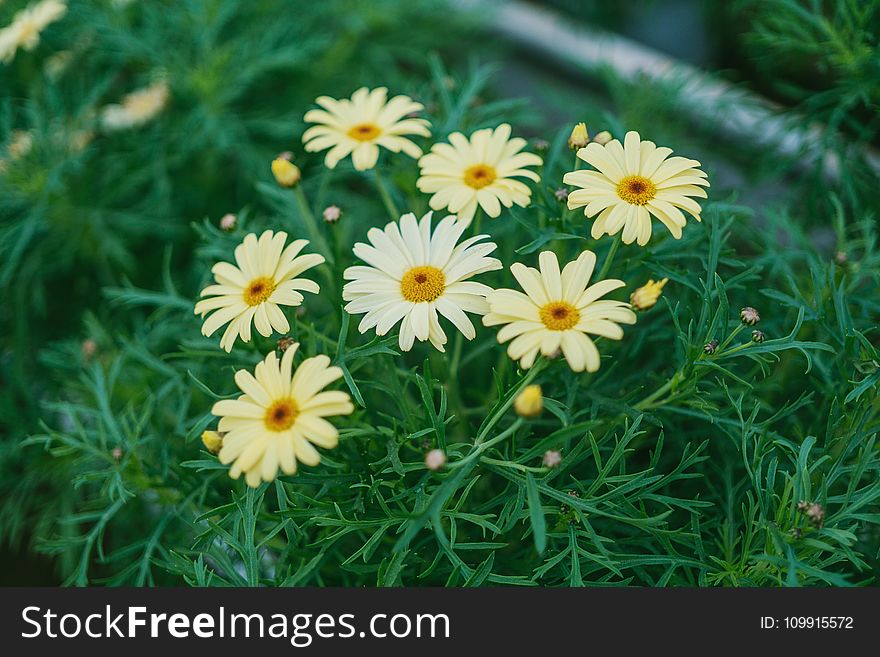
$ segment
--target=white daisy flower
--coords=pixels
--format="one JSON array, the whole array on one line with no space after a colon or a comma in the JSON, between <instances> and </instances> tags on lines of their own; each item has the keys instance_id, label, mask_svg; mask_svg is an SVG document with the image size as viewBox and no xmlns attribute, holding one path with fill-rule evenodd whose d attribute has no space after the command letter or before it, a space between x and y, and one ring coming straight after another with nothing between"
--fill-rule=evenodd
<instances>
[{"instance_id":1,"label":"white daisy flower","mask_svg":"<svg viewBox=\"0 0 880 657\"><path fill-rule=\"evenodd\" d=\"M217 284L205 288L201 293L202 299L195 306L195 314L203 316L210 312L202 327L202 335L209 336L222 326L229 323L221 339L221 347L230 353L237 337L246 343L251 340L251 322L264 337L271 336L273 329L282 334L289 331L290 324L279 306L299 306L304 298L300 290L317 294L321 288L314 281L296 277L308 269L323 263L325 259L319 254L298 255L309 242L303 239L296 240L285 248L287 233L267 230L258 239L254 233L248 234L234 252L237 266L226 262L216 263L212 269Z\"/></svg>"},{"instance_id":2,"label":"white daisy flower","mask_svg":"<svg viewBox=\"0 0 880 657\"><path fill-rule=\"evenodd\" d=\"M486 298L491 311L482 318L485 326L505 325L499 330L497 338L500 344L512 339L507 354L524 369L530 368L539 352L549 357L560 349L572 370L594 372L600 368L599 352L587 333L619 341L624 335L618 323L635 324L636 316L626 302L599 299L610 292L624 286L624 281L611 279L599 281L587 287L596 262L596 255L586 250L574 261L567 264L561 272L555 252L545 251L539 255L540 271L519 263L512 264L510 270L526 294L510 289L497 289Z\"/></svg>"},{"instance_id":3,"label":"white daisy flower","mask_svg":"<svg viewBox=\"0 0 880 657\"><path fill-rule=\"evenodd\" d=\"M159 81L147 87L133 92L125 96L119 104L109 104L102 109L100 118L103 128L108 131L118 131L138 127L147 123L163 111L167 104L170 96L169 87L165 81Z\"/></svg>"},{"instance_id":4,"label":"white daisy flower","mask_svg":"<svg viewBox=\"0 0 880 657\"><path fill-rule=\"evenodd\" d=\"M235 373L236 384L244 394L235 399L221 400L213 406L212 413L220 418L218 430L224 433L218 459L225 464L233 463L228 474L236 479L244 472L248 486L256 487L263 481L273 481L279 470L288 475L296 473L298 461L311 466L318 465L321 457L314 445L328 449L336 447L338 440L338 430L324 418L330 416L351 414L354 409L348 394L340 391L320 391L326 386L342 376L341 368L330 366L330 359L324 355L308 358L294 371L293 359L299 345L295 342L285 351L280 364L273 350L257 365L253 375L245 369Z\"/></svg>"},{"instance_id":5,"label":"white daisy flower","mask_svg":"<svg viewBox=\"0 0 880 657\"><path fill-rule=\"evenodd\" d=\"M15 15L11 24L0 31L0 61L7 63L11 62L19 48L29 51L34 50L39 43L41 33L48 25L61 19L67 11L67 4L58 0L44 0L29 6Z\"/></svg>"},{"instance_id":6,"label":"white daisy flower","mask_svg":"<svg viewBox=\"0 0 880 657\"><path fill-rule=\"evenodd\" d=\"M622 230L622 240L626 245L636 241L641 247L648 243L652 233L651 215L657 217L669 230L675 239L680 239L686 220L681 210L685 210L700 222L701 207L692 197L708 197L703 187L709 186L706 173L699 169L700 162L679 156L671 157L672 149L657 146L652 141L641 141L638 133L631 131L626 134L623 146L618 139L603 145L592 143L577 151L577 157L595 167L597 171L580 170L565 174L563 182L583 188L569 193L568 208L573 209L585 206L584 215L591 217L598 214L591 228L591 236L596 240L603 234L613 235Z\"/></svg>"},{"instance_id":7,"label":"white daisy flower","mask_svg":"<svg viewBox=\"0 0 880 657\"><path fill-rule=\"evenodd\" d=\"M430 207L435 210L447 209L466 223L470 222L479 206L492 218L500 216L502 206L509 208L515 204L524 208L530 203L531 189L517 178L524 177L539 183L540 175L524 167L542 165L542 159L533 153L521 152L527 141L520 138L510 138L511 126L503 123L494 129L477 130L468 138L458 132L449 135L449 143L434 144L430 152L419 160L420 176L416 184L423 193L431 194Z\"/></svg>"},{"instance_id":8,"label":"white daisy flower","mask_svg":"<svg viewBox=\"0 0 880 657\"><path fill-rule=\"evenodd\" d=\"M306 130L303 136L306 151L313 152L330 149L325 158L325 165L332 170L342 158L351 154L354 168L360 171L372 169L378 160L380 146L396 153L402 151L415 159L422 154L421 148L403 135L430 136L429 123L426 119L405 117L423 109L423 105L404 95L399 95L387 101L387 89L383 87L371 90L364 87L355 91L351 98L338 100L324 96L317 98L315 102L323 108L311 110L304 115L305 122L318 124Z\"/></svg>"},{"instance_id":9,"label":"white daisy flower","mask_svg":"<svg viewBox=\"0 0 880 657\"><path fill-rule=\"evenodd\" d=\"M483 314L489 310L484 297L492 291L488 286L467 279L484 272L501 269L501 261L487 256L497 247L493 242L476 243L490 236L479 235L457 243L466 226L451 215L440 221L432 233L431 228L432 213L428 212L419 222L412 213L401 216L400 222L389 222L383 230L372 228L366 233L371 244L357 243L352 252L369 266L348 267L342 276L348 281L343 288L343 299L349 302L344 309L351 314L366 313L358 326L361 334L375 327L377 335L384 335L400 321L399 347L404 351L411 350L415 339L422 341L428 340L441 352L448 339L439 321L438 313L446 318L469 340L475 338L475 329L465 312Z\"/></svg>"}]
</instances>

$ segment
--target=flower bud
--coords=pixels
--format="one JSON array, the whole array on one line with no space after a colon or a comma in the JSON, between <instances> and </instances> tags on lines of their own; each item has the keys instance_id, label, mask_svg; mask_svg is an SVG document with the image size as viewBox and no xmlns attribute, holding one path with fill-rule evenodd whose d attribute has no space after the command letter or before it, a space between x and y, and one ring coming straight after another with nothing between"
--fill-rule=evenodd
<instances>
[{"instance_id":1,"label":"flower bud","mask_svg":"<svg viewBox=\"0 0 880 657\"><path fill-rule=\"evenodd\" d=\"M230 213L226 213L220 220L219 225L222 230L227 231L231 231L236 227L237 221L236 215Z\"/></svg>"},{"instance_id":2,"label":"flower bud","mask_svg":"<svg viewBox=\"0 0 880 657\"><path fill-rule=\"evenodd\" d=\"M202 433L201 439L203 444L208 451L214 455L218 454L222 446L224 434L213 430L207 430Z\"/></svg>"},{"instance_id":3,"label":"flower bud","mask_svg":"<svg viewBox=\"0 0 880 657\"><path fill-rule=\"evenodd\" d=\"M301 170L289 160L280 156L271 162L271 170L278 184L283 187L290 188L295 186L301 179Z\"/></svg>"},{"instance_id":4,"label":"flower bud","mask_svg":"<svg viewBox=\"0 0 880 657\"><path fill-rule=\"evenodd\" d=\"M806 513L807 516L810 520L817 528L821 528L823 526L825 517L825 510L820 504L815 503L811 504Z\"/></svg>"},{"instance_id":5,"label":"flower bud","mask_svg":"<svg viewBox=\"0 0 880 657\"><path fill-rule=\"evenodd\" d=\"M88 338L82 342L81 348L81 352L84 360L88 361L96 353L97 349L97 344L94 339Z\"/></svg>"},{"instance_id":6,"label":"flower bud","mask_svg":"<svg viewBox=\"0 0 880 657\"><path fill-rule=\"evenodd\" d=\"M338 206L334 205L330 205L323 210L322 214L323 220L327 223L332 224L338 222L342 215L342 211Z\"/></svg>"},{"instance_id":7,"label":"flower bud","mask_svg":"<svg viewBox=\"0 0 880 657\"><path fill-rule=\"evenodd\" d=\"M119 447L114 447L111 453L112 457L117 464L121 462L123 455L123 450Z\"/></svg>"},{"instance_id":8,"label":"flower bud","mask_svg":"<svg viewBox=\"0 0 880 657\"><path fill-rule=\"evenodd\" d=\"M425 456L425 464L428 469L433 471L437 471L443 468L447 462L447 457L444 451L440 449L431 449Z\"/></svg>"},{"instance_id":9,"label":"flower bud","mask_svg":"<svg viewBox=\"0 0 880 657\"><path fill-rule=\"evenodd\" d=\"M581 122L575 125L568 140L568 145L571 150L576 150L585 147L590 141L589 135L585 123Z\"/></svg>"},{"instance_id":10,"label":"flower bud","mask_svg":"<svg viewBox=\"0 0 880 657\"><path fill-rule=\"evenodd\" d=\"M797 506L798 511L804 514L817 529L821 529L824 523L825 515L825 511L821 504L804 501L800 501Z\"/></svg>"},{"instance_id":11,"label":"flower bud","mask_svg":"<svg viewBox=\"0 0 880 657\"><path fill-rule=\"evenodd\" d=\"M545 139L538 138L534 140L532 145L535 150L539 152L545 152L549 150L550 146L549 142Z\"/></svg>"},{"instance_id":12,"label":"flower bud","mask_svg":"<svg viewBox=\"0 0 880 657\"><path fill-rule=\"evenodd\" d=\"M601 131L593 137L592 141L600 145L605 145L613 139L612 135L607 131Z\"/></svg>"},{"instance_id":13,"label":"flower bud","mask_svg":"<svg viewBox=\"0 0 880 657\"><path fill-rule=\"evenodd\" d=\"M289 336L285 336L278 339L276 346L279 356L286 352L294 343L295 345L295 340Z\"/></svg>"},{"instance_id":14,"label":"flower bud","mask_svg":"<svg viewBox=\"0 0 880 657\"><path fill-rule=\"evenodd\" d=\"M549 468L555 468L559 466L562 462L562 458L561 453L557 450L547 450L543 456L542 463L544 467Z\"/></svg>"},{"instance_id":15,"label":"flower bud","mask_svg":"<svg viewBox=\"0 0 880 657\"><path fill-rule=\"evenodd\" d=\"M760 343L764 342L766 336L762 331L755 329L751 333L752 341L756 343Z\"/></svg>"},{"instance_id":16,"label":"flower bud","mask_svg":"<svg viewBox=\"0 0 880 657\"><path fill-rule=\"evenodd\" d=\"M760 316L757 310L751 307L744 307L741 311L740 316L743 323L747 325L752 326L756 324L760 321Z\"/></svg>"},{"instance_id":17,"label":"flower bud","mask_svg":"<svg viewBox=\"0 0 880 657\"><path fill-rule=\"evenodd\" d=\"M524 388L517 396L514 401L514 407L517 414L521 417L528 418L532 418L540 415L543 409L543 402L541 385L533 384Z\"/></svg>"},{"instance_id":18,"label":"flower bud","mask_svg":"<svg viewBox=\"0 0 880 657\"><path fill-rule=\"evenodd\" d=\"M631 294L630 301L631 305L637 310L646 310L654 306L661 294L663 288L669 279L665 278L655 282L652 278L644 285L640 287Z\"/></svg>"},{"instance_id":19,"label":"flower bud","mask_svg":"<svg viewBox=\"0 0 880 657\"><path fill-rule=\"evenodd\" d=\"M705 354L711 355L715 353L717 349L719 344L718 340L712 339L704 345L703 350Z\"/></svg>"}]
</instances>

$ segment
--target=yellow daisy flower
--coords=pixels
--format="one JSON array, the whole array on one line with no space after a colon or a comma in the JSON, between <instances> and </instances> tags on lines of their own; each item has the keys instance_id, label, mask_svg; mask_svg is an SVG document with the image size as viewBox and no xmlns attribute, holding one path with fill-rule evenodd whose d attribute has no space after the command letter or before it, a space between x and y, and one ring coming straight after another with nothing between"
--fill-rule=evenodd
<instances>
[{"instance_id":1,"label":"yellow daisy flower","mask_svg":"<svg viewBox=\"0 0 880 657\"><path fill-rule=\"evenodd\" d=\"M423 105L402 94L387 101L387 89L383 87L370 90L365 87L355 91L351 98L338 100L323 96L314 101L324 109L312 109L304 115L305 122L317 124L304 131L303 138L306 151L313 152L330 149L325 158L325 166L333 169L341 159L351 154L354 168L360 171L372 169L378 160L380 146L394 152L402 151L415 159L422 154L421 148L402 135L430 136L429 122L424 119L404 117L423 109Z\"/></svg>"},{"instance_id":2,"label":"yellow daisy flower","mask_svg":"<svg viewBox=\"0 0 880 657\"><path fill-rule=\"evenodd\" d=\"M100 118L103 128L108 131L116 131L139 127L149 122L164 110L171 94L168 85L165 81L160 80L149 86L135 91L124 96L120 103L107 105L102 109Z\"/></svg>"},{"instance_id":3,"label":"yellow daisy flower","mask_svg":"<svg viewBox=\"0 0 880 657\"><path fill-rule=\"evenodd\" d=\"M248 486L256 487L263 481L272 481L280 470L286 474L296 474L298 461L313 467L320 462L320 455L314 445L330 450L338 444L338 430L324 418L331 416L351 414L354 409L348 394L340 391L320 391L326 386L342 377L342 369L330 365L330 359L324 355L308 358L293 372L293 359L299 345L295 343L285 351L280 363L273 350L257 365L253 375L245 369L235 373L236 384L244 394L236 399L221 400L213 406L212 413L219 418L218 431L224 433L218 459L224 464L232 463L229 473L235 480L244 472Z\"/></svg>"},{"instance_id":4,"label":"yellow daisy flower","mask_svg":"<svg viewBox=\"0 0 880 657\"><path fill-rule=\"evenodd\" d=\"M636 241L641 246L646 245L652 235L651 214L660 220L669 230L675 239L680 239L686 220L681 210L686 210L699 222L701 207L692 197L707 197L704 187L709 186L706 173L699 169L699 161L678 156L670 157L672 149L657 146L652 141L641 141L638 133L631 131L626 134L624 144L615 139L604 145L592 143L577 151L577 157L595 167L596 171L582 170L566 173L563 179L565 183L583 188L569 193L568 200L569 210L585 206L584 214L588 217L598 215L591 228L591 236L596 240L603 234L613 235L622 230L622 240L626 245Z\"/></svg>"},{"instance_id":5,"label":"yellow daisy flower","mask_svg":"<svg viewBox=\"0 0 880 657\"><path fill-rule=\"evenodd\" d=\"M476 243L490 236L479 235L457 243L467 226L451 215L441 220L432 233L431 228L432 213L428 212L418 223L413 213L403 215L399 222L389 222L383 230L372 228L366 233L371 244L359 243L354 246L354 254L369 265L348 267L342 276L348 281L343 288L343 299L349 302L344 309L351 314L366 313L358 327L361 334L375 327L377 335L384 335L400 321L399 347L404 351L410 351L416 338L421 341L429 340L436 349L443 351L447 338L437 314L444 315L469 341L475 337L475 329L465 312L483 314L489 310L484 297L492 291L488 286L467 279L484 272L502 268L501 261L487 256L497 247L494 243Z\"/></svg>"},{"instance_id":6,"label":"yellow daisy flower","mask_svg":"<svg viewBox=\"0 0 880 657\"><path fill-rule=\"evenodd\" d=\"M587 334L619 340L624 334L618 323L633 324L637 318L626 302L599 299L604 295L623 286L623 281L610 279L597 282L587 287L597 259L593 252L585 251L574 261L567 264L561 272L556 255L549 250L539 254L540 271L519 263L512 264L510 270L526 294L510 289L497 289L486 298L491 311L482 318L485 326L505 325L499 332L497 338L500 344L512 339L507 354L525 369L532 367L538 352L548 357L561 350L572 370L594 372L600 368L600 353Z\"/></svg>"},{"instance_id":7,"label":"yellow daisy flower","mask_svg":"<svg viewBox=\"0 0 880 657\"><path fill-rule=\"evenodd\" d=\"M290 327L287 319L279 306L299 306L304 298L300 290L317 294L321 288L314 281L296 277L308 269L323 263L325 259L319 254L298 255L309 241L301 239L293 242L285 248L287 233L267 230L258 239L255 233L248 234L234 252L237 266L226 262L216 263L212 269L216 283L205 288L200 296L205 297L195 305L195 314L202 316L213 311L202 326L202 335L209 336L222 326L229 323L221 339L221 347L230 353L237 337L244 342L250 342L252 321L261 335L268 337L273 329L280 333L286 333Z\"/></svg>"},{"instance_id":8,"label":"yellow daisy flower","mask_svg":"<svg viewBox=\"0 0 880 657\"><path fill-rule=\"evenodd\" d=\"M540 175L524 167L542 165L542 159L533 153L521 152L527 141L520 138L510 138L511 126L503 124L494 129L477 130L468 138L458 132L449 135L449 143L434 144L430 152L419 160L420 175L416 185L424 193L431 194L430 207L435 210L446 208L466 223L470 222L479 206L491 217L499 217L502 205L508 208L515 204L525 208L530 202L531 188L515 178L525 177L539 183Z\"/></svg>"},{"instance_id":9,"label":"yellow daisy flower","mask_svg":"<svg viewBox=\"0 0 880 657\"><path fill-rule=\"evenodd\" d=\"M16 14L11 24L0 31L0 61L7 63L11 62L19 48L29 51L34 50L39 43L41 33L48 25L61 19L67 11L67 4L58 0L44 0L31 5Z\"/></svg>"}]
</instances>

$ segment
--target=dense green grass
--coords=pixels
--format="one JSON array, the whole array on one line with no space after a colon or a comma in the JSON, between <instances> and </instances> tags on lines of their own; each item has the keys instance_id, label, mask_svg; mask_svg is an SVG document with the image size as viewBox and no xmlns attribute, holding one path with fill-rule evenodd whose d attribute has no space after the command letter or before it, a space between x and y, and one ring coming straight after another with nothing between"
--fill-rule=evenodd
<instances>
[{"instance_id":1,"label":"dense green grass","mask_svg":"<svg viewBox=\"0 0 880 657\"><path fill-rule=\"evenodd\" d=\"M451 340L445 356L424 345L400 355L395 337L361 336L341 307L341 270L354 262L350 246L389 218L370 173L355 172L348 161L332 172L301 149L302 115L317 95L346 96L362 84L385 86L423 101L437 141L450 132L500 124L543 126L531 136L549 141L532 205L483 222L506 268L480 278L494 287L511 286L510 263L535 264L538 250L553 248L564 262L591 248L603 262L614 240L589 238L589 223L554 196L575 160L565 143L571 126L547 125L536 108L492 94L491 70L461 63L459 52L475 46L465 25L437 34L441 5L417 2L404 16L400 3L317 2L291 16L288 2L186 2L78 5L44 34L41 47L0 68L0 142L15 129L33 130L34 147L0 173L0 377L0 496L0 540L28 560L50 558L59 581L71 584L356 585L876 585L880 558L880 480L877 322L880 312L876 174L863 159L871 136L836 131L820 148L841 151L839 177L830 180L815 166L757 151L748 139L720 144L679 119L672 89L608 81L609 101L584 94L584 121L621 137L627 128L703 161L713 183L701 223L690 222L679 242L657 227L649 247L621 246L608 272L632 290L650 278L669 277L662 299L616 342L599 341L604 364L598 373L576 375L558 358L520 372L486 327L473 342ZM221 352L218 337L203 338L191 308L215 261L228 260L245 234L271 228L307 236L311 227L293 191L277 187L268 169L272 156L289 148L304 172L301 188L314 215L333 202L345 211L340 224L318 226L337 260L314 271L323 291L287 317L306 357L324 352L344 369L357 412L337 420L342 440L318 465L252 491L201 447L200 433L213 425L212 402L236 392L232 376L275 348L278 335ZM96 135L83 151L71 147L72 136L95 128L95 109L146 83L162 69L171 87L171 105L154 121L130 132ZM414 188L418 170L411 158L385 154L379 164L398 207L424 213L428 199ZM516 393L531 381L542 384L546 411L535 420L519 420L510 407ZM41 69L53 50L73 49L75 66L55 79ZM766 342L753 343L738 317L742 306L758 307ZM424 468L425 451L445 448L450 465L437 473ZM821 526L797 508L801 500L823 505ZM559 469L540 467L547 449L563 451ZM232 233L216 227L226 211L240 218ZM769 203L752 194L757 187L779 189ZM710 339L723 345L715 355L703 351ZM0 24L14 12L0 4Z\"/></svg>"}]
</instances>

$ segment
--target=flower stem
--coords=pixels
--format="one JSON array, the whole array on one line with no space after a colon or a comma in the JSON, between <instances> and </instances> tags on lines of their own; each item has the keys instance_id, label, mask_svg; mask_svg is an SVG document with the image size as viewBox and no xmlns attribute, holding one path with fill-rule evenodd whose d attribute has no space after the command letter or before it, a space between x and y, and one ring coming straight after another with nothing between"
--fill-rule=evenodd
<instances>
[{"instance_id":1,"label":"flower stem","mask_svg":"<svg viewBox=\"0 0 880 657\"><path fill-rule=\"evenodd\" d=\"M329 246L324 235L321 231L316 219L310 208L308 201L303 190L302 185L297 185L293 191L301 217L317 251L326 258L329 264L333 264L335 261L334 253Z\"/></svg>"},{"instance_id":2,"label":"flower stem","mask_svg":"<svg viewBox=\"0 0 880 657\"><path fill-rule=\"evenodd\" d=\"M475 235L480 234L483 212L482 208L479 205L476 210L475 216L473 222Z\"/></svg>"},{"instance_id":3,"label":"flower stem","mask_svg":"<svg viewBox=\"0 0 880 657\"><path fill-rule=\"evenodd\" d=\"M611 246L608 254L598 275L597 280L604 280L605 277L612 263L621 242L621 236L619 233L615 238Z\"/></svg>"},{"instance_id":4,"label":"flower stem","mask_svg":"<svg viewBox=\"0 0 880 657\"><path fill-rule=\"evenodd\" d=\"M522 426L523 422L522 418L518 418L513 424L493 438L485 442L475 443L474 448L467 456L453 463L448 465L448 469L454 469L465 465L475 459L492 446L506 439Z\"/></svg>"},{"instance_id":5,"label":"flower stem","mask_svg":"<svg viewBox=\"0 0 880 657\"><path fill-rule=\"evenodd\" d=\"M716 354L724 351L724 350L737 335L743 330L744 326L743 324L739 324L730 334L716 349Z\"/></svg>"},{"instance_id":6,"label":"flower stem","mask_svg":"<svg viewBox=\"0 0 880 657\"><path fill-rule=\"evenodd\" d=\"M374 174L377 188L388 213L392 221L396 221L401 217L400 212L393 200L384 182L384 180L378 168L374 169Z\"/></svg>"},{"instance_id":7,"label":"flower stem","mask_svg":"<svg viewBox=\"0 0 880 657\"><path fill-rule=\"evenodd\" d=\"M547 473L550 470L546 467L536 467L528 466L512 461L504 461L492 458L484 455L480 460L484 463L501 467L506 467L519 470L525 472L531 472L541 474Z\"/></svg>"},{"instance_id":8,"label":"flower stem","mask_svg":"<svg viewBox=\"0 0 880 657\"><path fill-rule=\"evenodd\" d=\"M457 425L464 435L468 430L465 408L458 385L452 385L447 387L450 403L458 420ZM449 378L448 380L453 382L461 380L459 376L459 370L461 358L463 340L463 336L460 332L456 332L452 353L451 360L447 361L449 364L448 374Z\"/></svg>"},{"instance_id":9,"label":"flower stem","mask_svg":"<svg viewBox=\"0 0 880 657\"><path fill-rule=\"evenodd\" d=\"M649 395L633 406L638 410L643 410L648 407L657 399L670 390L673 382L678 375L677 371L666 383Z\"/></svg>"}]
</instances>

